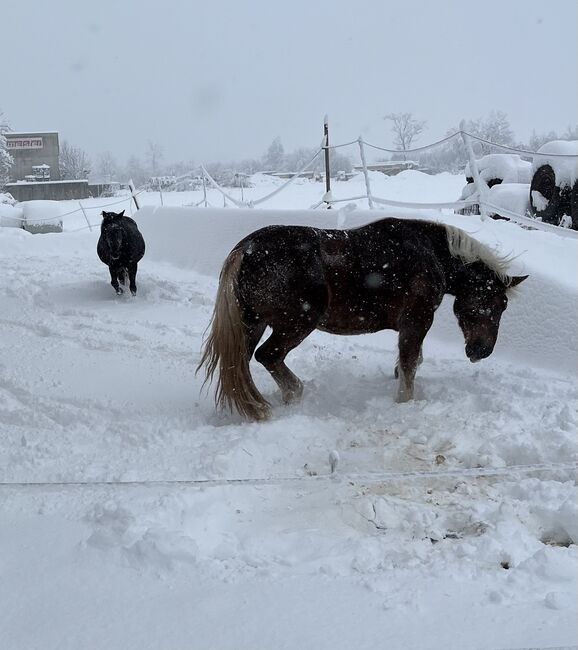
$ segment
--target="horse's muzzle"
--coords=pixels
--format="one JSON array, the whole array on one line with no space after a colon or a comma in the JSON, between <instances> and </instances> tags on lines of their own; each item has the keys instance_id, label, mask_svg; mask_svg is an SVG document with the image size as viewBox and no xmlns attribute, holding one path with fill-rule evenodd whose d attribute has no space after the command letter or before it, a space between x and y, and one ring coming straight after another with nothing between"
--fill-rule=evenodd
<instances>
[{"instance_id":1,"label":"horse's muzzle","mask_svg":"<svg viewBox=\"0 0 578 650\"><path fill-rule=\"evenodd\" d=\"M465 348L466 354L470 361L474 363L486 358L491 355L494 346L492 345L486 344L480 341L476 341L470 344L468 343Z\"/></svg>"}]
</instances>

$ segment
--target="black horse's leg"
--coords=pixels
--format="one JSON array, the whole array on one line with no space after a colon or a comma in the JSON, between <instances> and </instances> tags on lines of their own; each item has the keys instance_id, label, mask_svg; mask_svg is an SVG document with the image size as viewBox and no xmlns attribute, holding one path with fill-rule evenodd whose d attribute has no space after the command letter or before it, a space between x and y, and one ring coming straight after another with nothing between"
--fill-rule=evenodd
<instances>
[{"instance_id":1,"label":"black horse's leg","mask_svg":"<svg viewBox=\"0 0 578 650\"><path fill-rule=\"evenodd\" d=\"M119 285L118 279L119 271L118 267L109 265L109 270L111 277L111 285L115 290L118 296L123 293L123 289Z\"/></svg>"},{"instance_id":2,"label":"black horse's leg","mask_svg":"<svg viewBox=\"0 0 578 650\"><path fill-rule=\"evenodd\" d=\"M300 344L316 327L308 323L302 322L297 324L293 323L286 323L282 326L274 326L271 336L257 350L254 358L268 370L281 391L283 402L288 403L298 400L301 396L303 391L303 385L301 381L284 363L285 358L289 352Z\"/></svg>"},{"instance_id":3,"label":"black horse's leg","mask_svg":"<svg viewBox=\"0 0 578 650\"><path fill-rule=\"evenodd\" d=\"M130 262L127 267L129 279L129 286L131 294L135 296L137 292L136 282L137 264L136 262Z\"/></svg>"},{"instance_id":4,"label":"black horse's leg","mask_svg":"<svg viewBox=\"0 0 578 650\"><path fill-rule=\"evenodd\" d=\"M118 272L118 280L120 285L125 286L126 284L126 277L127 271L125 267L121 267Z\"/></svg>"},{"instance_id":5,"label":"black horse's leg","mask_svg":"<svg viewBox=\"0 0 578 650\"><path fill-rule=\"evenodd\" d=\"M399 361L396 367L399 383L396 402L405 402L414 398L414 381L417 368L421 362L423 341L432 324L435 308L432 304L413 304L411 309L406 310L401 320L399 330Z\"/></svg>"}]
</instances>

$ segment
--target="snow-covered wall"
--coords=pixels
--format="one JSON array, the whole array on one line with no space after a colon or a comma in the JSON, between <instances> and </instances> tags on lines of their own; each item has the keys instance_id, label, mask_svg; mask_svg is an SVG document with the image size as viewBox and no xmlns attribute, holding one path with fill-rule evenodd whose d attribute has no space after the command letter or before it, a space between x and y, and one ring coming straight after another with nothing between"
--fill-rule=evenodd
<instances>
[{"instance_id":1,"label":"snow-covered wall","mask_svg":"<svg viewBox=\"0 0 578 650\"><path fill-rule=\"evenodd\" d=\"M578 274L578 242L545 232L525 230L512 223L432 211L404 211L404 216L440 220L463 228L479 239L505 253L516 257L512 265L514 274L530 274L530 278L520 286L519 295L512 299L501 325L499 344L495 353L522 359L530 364L574 371L578 363L578 339L576 331L578 304L575 287ZM253 231L270 224L309 225L324 228L355 227L384 216L392 216L394 212L359 210L275 210L176 208L144 207L134 215L147 243L146 259L167 263L216 278L227 254L236 243ZM451 309L451 301L446 299L437 314L432 334L445 339L453 345L461 346L461 336Z\"/></svg>"}]
</instances>

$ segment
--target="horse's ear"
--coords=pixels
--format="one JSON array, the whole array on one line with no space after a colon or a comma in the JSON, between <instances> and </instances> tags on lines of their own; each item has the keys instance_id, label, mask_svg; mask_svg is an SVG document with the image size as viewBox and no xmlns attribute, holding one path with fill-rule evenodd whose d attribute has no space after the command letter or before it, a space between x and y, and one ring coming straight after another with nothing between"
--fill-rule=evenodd
<instances>
[{"instance_id":1,"label":"horse's ear","mask_svg":"<svg viewBox=\"0 0 578 650\"><path fill-rule=\"evenodd\" d=\"M510 288L512 288L518 285L529 277L529 275L526 275L522 276L515 276L511 277L510 282L508 286Z\"/></svg>"},{"instance_id":2,"label":"horse's ear","mask_svg":"<svg viewBox=\"0 0 578 650\"><path fill-rule=\"evenodd\" d=\"M123 212L117 214L117 215L115 216L120 217L124 216L125 210L121 211Z\"/></svg>"}]
</instances>

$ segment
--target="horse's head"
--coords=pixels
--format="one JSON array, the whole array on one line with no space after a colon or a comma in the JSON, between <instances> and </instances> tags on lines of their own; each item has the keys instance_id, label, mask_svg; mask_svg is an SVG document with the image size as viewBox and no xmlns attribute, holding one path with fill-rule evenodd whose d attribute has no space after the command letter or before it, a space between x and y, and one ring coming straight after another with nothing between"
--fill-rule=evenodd
<instances>
[{"instance_id":1,"label":"horse's head","mask_svg":"<svg viewBox=\"0 0 578 650\"><path fill-rule=\"evenodd\" d=\"M123 239L122 219L124 215L124 209L121 213L107 212L103 211L102 214L103 219L102 223L101 232L106 241L110 251L111 259L114 261L118 260L120 256Z\"/></svg>"},{"instance_id":2,"label":"horse's head","mask_svg":"<svg viewBox=\"0 0 578 650\"><path fill-rule=\"evenodd\" d=\"M471 362L476 362L488 357L493 351L497 338L501 316L508 304L508 291L525 280L528 276L519 276L509 277L504 281L495 274L479 273L472 269L467 280L456 294L454 305L454 311L466 342L465 351Z\"/></svg>"}]
</instances>

